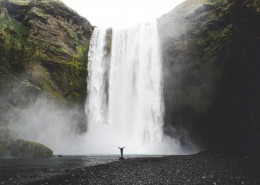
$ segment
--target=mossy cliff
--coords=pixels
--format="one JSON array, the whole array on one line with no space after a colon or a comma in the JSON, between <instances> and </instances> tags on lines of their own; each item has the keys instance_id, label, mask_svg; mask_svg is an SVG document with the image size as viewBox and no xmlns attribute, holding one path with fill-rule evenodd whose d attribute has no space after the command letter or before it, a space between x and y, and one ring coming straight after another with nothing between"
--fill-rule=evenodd
<instances>
[{"instance_id":1,"label":"mossy cliff","mask_svg":"<svg viewBox=\"0 0 260 185\"><path fill-rule=\"evenodd\" d=\"M193 140L197 139L205 142L211 146L224 146L248 149L249 143L252 150L260 150L259 142L260 138L260 100L259 96L260 92L260 78L259 74L260 66L260 2L257 0L249 0L245 1L239 0L187 0L172 11L158 19L159 29L159 33L162 40L163 57L164 93L166 109L165 119L166 127L165 131L169 134L174 134L175 130L170 128L173 126L182 130L188 131Z\"/></svg>"},{"instance_id":2,"label":"mossy cliff","mask_svg":"<svg viewBox=\"0 0 260 185\"><path fill-rule=\"evenodd\" d=\"M67 100L78 103L83 103L86 95L86 80L87 54L89 42L93 28L87 20L81 17L75 12L67 7L58 0L0 0L0 65L2 92L5 91L6 79L10 80L14 78L26 81L30 84L35 87L36 91L41 91L50 96L62 101Z\"/></svg>"},{"instance_id":3,"label":"mossy cliff","mask_svg":"<svg viewBox=\"0 0 260 185\"><path fill-rule=\"evenodd\" d=\"M85 116L83 109L82 109L86 95L86 88L87 64L88 60L87 56L89 43L93 28L88 21L66 6L60 0L0 0L0 126L6 126L13 123L14 120L10 121L10 116L15 117L22 109L26 108L33 103L40 97L47 97L62 106L78 105L81 114L80 118ZM45 155L51 155L50 150L46 150L39 144L22 140L17 138L10 143L0 143L0 156L6 155L17 156L41 156L41 152ZM86 122L77 124L81 128Z\"/></svg>"}]
</instances>

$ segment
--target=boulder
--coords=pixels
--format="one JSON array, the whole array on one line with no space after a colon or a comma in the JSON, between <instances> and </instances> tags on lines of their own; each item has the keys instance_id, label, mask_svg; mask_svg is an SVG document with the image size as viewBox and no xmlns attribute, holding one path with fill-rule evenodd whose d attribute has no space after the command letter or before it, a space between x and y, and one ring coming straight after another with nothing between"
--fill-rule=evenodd
<instances>
[{"instance_id":1,"label":"boulder","mask_svg":"<svg viewBox=\"0 0 260 185\"><path fill-rule=\"evenodd\" d=\"M24 140L19 138L16 133L6 128L0 128L0 157L50 157L53 155L53 151L49 148L40 143L29 141Z\"/></svg>"}]
</instances>

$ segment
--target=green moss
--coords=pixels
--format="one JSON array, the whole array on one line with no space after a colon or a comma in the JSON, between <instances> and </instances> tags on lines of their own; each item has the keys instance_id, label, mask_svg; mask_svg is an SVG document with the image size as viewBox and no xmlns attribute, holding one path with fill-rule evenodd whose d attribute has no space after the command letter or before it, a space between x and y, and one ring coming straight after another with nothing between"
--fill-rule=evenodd
<instances>
[{"instance_id":1,"label":"green moss","mask_svg":"<svg viewBox=\"0 0 260 185\"><path fill-rule=\"evenodd\" d=\"M63 101L62 95L58 88L52 83L52 78L50 74L40 63L36 62L32 62L27 66L30 68L32 79L33 79L35 84L36 84L43 90L53 97L56 97L58 100Z\"/></svg>"},{"instance_id":2,"label":"green moss","mask_svg":"<svg viewBox=\"0 0 260 185\"><path fill-rule=\"evenodd\" d=\"M65 4L63 3L59 0L36 0L42 3L48 3L53 2L63 5Z\"/></svg>"},{"instance_id":3,"label":"green moss","mask_svg":"<svg viewBox=\"0 0 260 185\"><path fill-rule=\"evenodd\" d=\"M30 4L32 1L33 0L9 0L9 2L14 4L21 5L21 6ZM37 0L38 2L45 3L55 2L60 4L64 4L60 1L58 0ZM0 2L3 1L3 0L0 1Z\"/></svg>"},{"instance_id":4,"label":"green moss","mask_svg":"<svg viewBox=\"0 0 260 185\"><path fill-rule=\"evenodd\" d=\"M10 3L12 3L20 5L27 5L32 1L30 0L9 0Z\"/></svg>"},{"instance_id":5,"label":"green moss","mask_svg":"<svg viewBox=\"0 0 260 185\"><path fill-rule=\"evenodd\" d=\"M258 0L245 0L244 4L249 8L253 9L255 12L260 13L260 1Z\"/></svg>"},{"instance_id":6,"label":"green moss","mask_svg":"<svg viewBox=\"0 0 260 185\"><path fill-rule=\"evenodd\" d=\"M74 60L69 62L68 63L69 67L72 72L73 70L73 75L78 75L78 73L79 73L86 68L83 66L85 65L81 64L83 63L76 60Z\"/></svg>"},{"instance_id":7,"label":"green moss","mask_svg":"<svg viewBox=\"0 0 260 185\"><path fill-rule=\"evenodd\" d=\"M22 74L33 84L47 94L60 100L68 98L74 98L83 100L85 95L86 83L87 59L89 40L93 29L89 23L68 8L61 2L57 0L39 0L35 1L19 0L12 0L5 4L1 4L0 11L0 71L7 73L17 73L16 76ZM87 26L78 29L81 25L74 24L82 24ZM16 5L7 6L9 2Z\"/></svg>"},{"instance_id":8,"label":"green moss","mask_svg":"<svg viewBox=\"0 0 260 185\"><path fill-rule=\"evenodd\" d=\"M69 82L69 87L67 92L66 95L69 99L76 99L81 102L84 97L84 92L85 91L81 89L85 87L85 80L87 68L86 60L88 47L88 43L85 44L77 47L77 51L76 54L73 55L71 60L67 63L69 67L69 71L70 71L68 78Z\"/></svg>"},{"instance_id":9,"label":"green moss","mask_svg":"<svg viewBox=\"0 0 260 185\"><path fill-rule=\"evenodd\" d=\"M23 149L28 151L24 154L26 155L34 157L49 157L53 155L53 151L49 148L45 146L44 145L37 142L21 140L18 140L18 143L21 142L23 143L23 147L26 149Z\"/></svg>"},{"instance_id":10,"label":"green moss","mask_svg":"<svg viewBox=\"0 0 260 185\"><path fill-rule=\"evenodd\" d=\"M4 9L0 9L5 13L0 17L0 61L1 61L0 65L0 69L4 71L8 71L12 70L16 72L21 72L23 69L24 53L24 49L28 35L28 28L17 22L13 19L7 14L6 13Z\"/></svg>"},{"instance_id":11,"label":"green moss","mask_svg":"<svg viewBox=\"0 0 260 185\"><path fill-rule=\"evenodd\" d=\"M47 92L51 95L60 99L63 97L76 100L80 102L83 98L85 93L82 89L85 85L85 80L87 68L86 59L87 61L88 40L86 40L84 44L76 47L76 51L74 54L66 48L60 48L50 44L46 42L38 42L31 38L27 42L28 47L26 51L32 55L30 59L32 62L32 66L28 70L33 72L31 73L35 81L43 90ZM63 74L59 72L61 70L54 71L50 74L46 74L47 70L41 66L46 65L60 66L60 69L65 69L69 71ZM55 82L62 87L66 87L66 89L59 89L55 84L50 82Z\"/></svg>"},{"instance_id":12,"label":"green moss","mask_svg":"<svg viewBox=\"0 0 260 185\"><path fill-rule=\"evenodd\" d=\"M37 142L23 140L18 138L17 134L9 129L4 127L0 127L0 157L48 157L52 156L53 152L51 149Z\"/></svg>"},{"instance_id":13,"label":"green moss","mask_svg":"<svg viewBox=\"0 0 260 185\"><path fill-rule=\"evenodd\" d=\"M22 37L28 33L28 29L24 26L17 22L11 18L6 14L5 15L0 17L0 33L4 36L10 34L14 35L18 37Z\"/></svg>"},{"instance_id":14,"label":"green moss","mask_svg":"<svg viewBox=\"0 0 260 185\"><path fill-rule=\"evenodd\" d=\"M84 97L85 92L81 89L85 87L85 80L87 68L86 59L87 59L88 41L83 45L77 46L75 54L71 54L71 52L63 48L56 48L53 46L43 42L36 42L29 38L27 52L31 52L32 56L30 60L33 61L28 67L28 71L32 71L31 74L34 80L34 83L38 84L42 89L52 96L57 97L61 100L63 96L70 99L76 99L80 102ZM55 66L59 65L61 69L62 68L67 68L68 72L64 74L66 76L59 76L63 74L58 74L58 68L56 72L52 71L52 74L47 73L46 69L41 66L47 63ZM62 90L55 86L52 82L58 78L57 84L67 87L66 88ZM65 61L64 56L67 56ZM62 57L57 57L59 55Z\"/></svg>"},{"instance_id":15,"label":"green moss","mask_svg":"<svg viewBox=\"0 0 260 185\"><path fill-rule=\"evenodd\" d=\"M41 9L34 7L31 11L30 13L32 13L38 17L39 18L43 18L41 19L46 20L49 16L44 13Z\"/></svg>"},{"instance_id":16,"label":"green moss","mask_svg":"<svg viewBox=\"0 0 260 185\"><path fill-rule=\"evenodd\" d=\"M233 35L234 35L237 30L236 26L228 21L229 19L230 21L230 13L232 5L229 0L223 1L216 0L218 1L214 1L208 2L214 7L213 9L207 16L207 18L202 25L200 29L195 32L195 42L198 47L202 49L204 53L204 57L210 58L210 57L215 55L222 50L228 45L232 42Z\"/></svg>"},{"instance_id":17,"label":"green moss","mask_svg":"<svg viewBox=\"0 0 260 185\"><path fill-rule=\"evenodd\" d=\"M78 41L78 39L77 35L74 31L73 29L69 28L67 28L68 34L69 32L70 37Z\"/></svg>"}]
</instances>

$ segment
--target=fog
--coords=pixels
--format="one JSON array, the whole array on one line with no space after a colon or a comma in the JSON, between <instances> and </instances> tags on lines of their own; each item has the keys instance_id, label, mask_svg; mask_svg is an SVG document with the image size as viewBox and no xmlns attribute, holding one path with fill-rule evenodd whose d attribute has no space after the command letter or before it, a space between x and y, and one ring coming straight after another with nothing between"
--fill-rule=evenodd
<instances>
[{"instance_id":1,"label":"fog","mask_svg":"<svg viewBox=\"0 0 260 185\"><path fill-rule=\"evenodd\" d=\"M71 155L89 155L112 154L119 154L119 149L116 147L125 146L125 154L152 154L150 155L159 154L163 155L172 154L186 154L194 152L193 148L182 148L178 140L173 139L168 136L156 145L152 143L145 145L141 145L135 142L131 142L120 134L116 135L114 130L111 130L112 128L104 126L99 129L95 132L79 132L79 124L86 120L83 120L79 108L70 108L59 105L49 100L45 97L40 97L34 102L27 106L27 107L14 112L10 112L7 116L9 124L8 126L11 130L16 132L18 137L26 140L39 142L47 146L53 150L54 154ZM84 124L88 124L85 121Z\"/></svg>"},{"instance_id":2,"label":"fog","mask_svg":"<svg viewBox=\"0 0 260 185\"><path fill-rule=\"evenodd\" d=\"M91 132L86 132L88 128L87 117L82 107L80 107L73 105L69 106L62 103L56 102L54 98L51 98L38 91L34 95L35 90L31 91L31 86L25 81L18 81L14 83L9 80L9 84L13 84L12 89L5 89L5 94L2 90L0 98L1 106L1 123L9 127L12 131L16 132L19 138L31 141L37 141L51 148L54 152L54 154L73 155L108 154L119 154L118 146L125 146L125 154L186 154L196 152L196 147L194 147L188 138L188 134L184 131L181 131L174 128L164 127L164 130L168 130L171 134L162 138L163 139L156 144L142 143L136 143L134 139L129 139L126 134L137 134L134 132L128 132L127 129L130 125L124 128L124 132L117 134L121 127L109 127L104 125ZM187 138L185 148L179 140L179 138ZM23 89L22 91L17 89Z\"/></svg>"},{"instance_id":3,"label":"fog","mask_svg":"<svg viewBox=\"0 0 260 185\"><path fill-rule=\"evenodd\" d=\"M27 140L40 142L51 148L54 152L54 154L86 154L86 148L84 145L85 139L85 135L78 132L78 125L81 120L82 122L82 116L77 108L65 108L56 104L44 97L39 97L37 101L20 110L16 112L12 112L8 115L9 123L9 128L16 132L20 138Z\"/></svg>"}]
</instances>

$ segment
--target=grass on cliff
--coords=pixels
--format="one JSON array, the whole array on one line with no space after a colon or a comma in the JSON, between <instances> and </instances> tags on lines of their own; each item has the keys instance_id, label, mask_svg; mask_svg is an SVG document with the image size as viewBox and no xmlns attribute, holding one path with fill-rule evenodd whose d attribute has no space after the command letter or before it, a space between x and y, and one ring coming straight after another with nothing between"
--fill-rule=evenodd
<instances>
[{"instance_id":1,"label":"grass on cliff","mask_svg":"<svg viewBox=\"0 0 260 185\"><path fill-rule=\"evenodd\" d=\"M27 5L32 1L30 0L9 0L10 3L21 5Z\"/></svg>"},{"instance_id":2,"label":"grass on cliff","mask_svg":"<svg viewBox=\"0 0 260 185\"><path fill-rule=\"evenodd\" d=\"M3 37L9 34L10 35L16 36L18 37L22 37L28 33L28 29L8 16L9 15L5 14L1 16L0 17L0 32L2 37Z\"/></svg>"},{"instance_id":3,"label":"grass on cliff","mask_svg":"<svg viewBox=\"0 0 260 185\"><path fill-rule=\"evenodd\" d=\"M9 2L15 4L23 6L21 5L27 5L31 3L33 1L31 0L9 0ZM64 4L59 0L36 0L39 2L44 3L55 2L60 4ZM4 0L0 0L0 2L2 1Z\"/></svg>"},{"instance_id":4,"label":"grass on cliff","mask_svg":"<svg viewBox=\"0 0 260 185\"><path fill-rule=\"evenodd\" d=\"M1 12L0 21L0 62L1 60L0 67L1 71L7 71L11 70L17 72L22 71L23 67L23 60L24 50L27 39L28 34L28 30L29 29L17 22L8 15L5 9L0 7Z\"/></svg>"}]
</instances>

